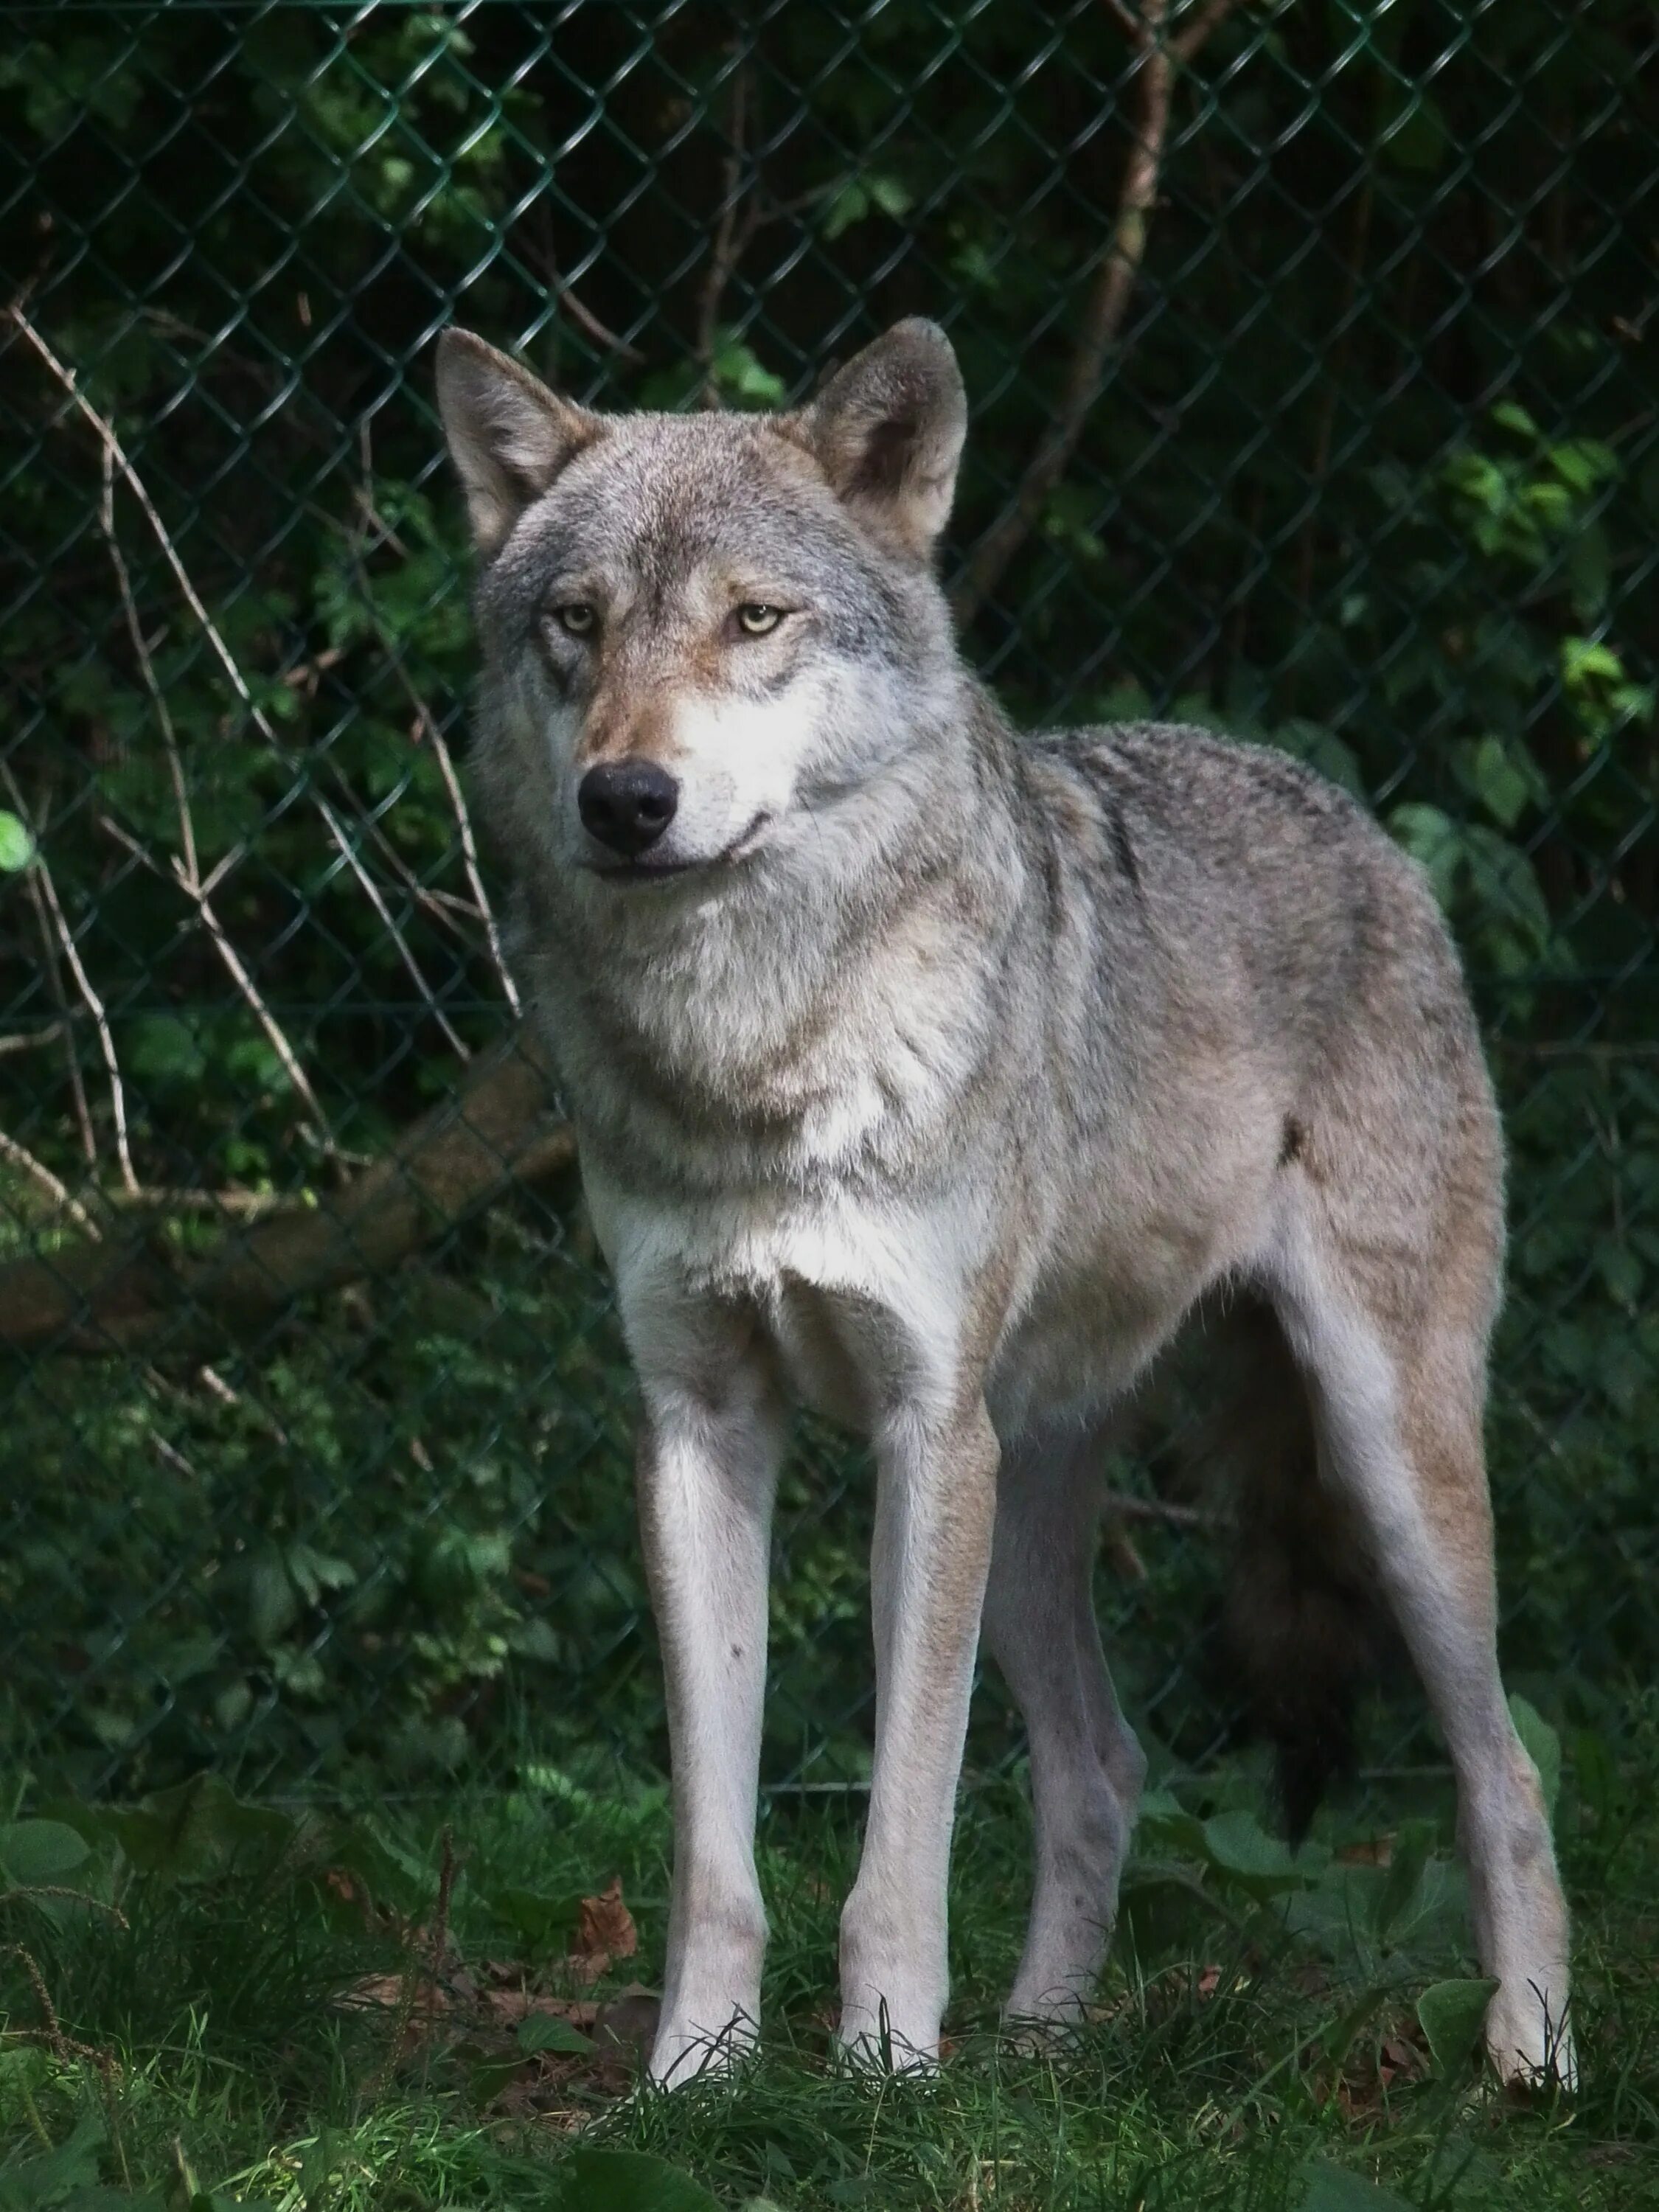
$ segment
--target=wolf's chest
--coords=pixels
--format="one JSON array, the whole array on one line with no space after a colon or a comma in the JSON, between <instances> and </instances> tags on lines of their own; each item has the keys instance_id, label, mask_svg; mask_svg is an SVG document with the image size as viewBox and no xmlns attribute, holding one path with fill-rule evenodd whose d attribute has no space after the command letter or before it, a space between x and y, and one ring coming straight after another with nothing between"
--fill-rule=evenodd
<instances>
[{"instance_id":1,"label":"wolf's chest","mask_svg":"<svg viewBox=\"0 0 1659 2212\"><path fill-rule=\"evenodd\" d=\"M590 1209L616 1280L630 1334L675 1328L674 1316L698 1309L742 1315L767 1346L793 1395L817 1412L868 1433L893 1404L947 1398L955 1389L964 1301L971 1293L975 1256L964 1248L961 1219L892 1203L787 1196L771 1191L675 1200L641 1200L590 1172L586 1177Z\"/></svg>"}]
</instances>

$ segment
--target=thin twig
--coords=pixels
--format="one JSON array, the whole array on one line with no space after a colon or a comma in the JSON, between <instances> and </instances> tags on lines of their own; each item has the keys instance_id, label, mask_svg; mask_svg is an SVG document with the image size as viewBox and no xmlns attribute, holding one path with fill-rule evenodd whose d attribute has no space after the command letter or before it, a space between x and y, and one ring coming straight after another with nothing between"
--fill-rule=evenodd
<instances>
[{"instance_id":1,"label":"thin twig","mask_svg":"<svg viewBox=\"0 0 1659 2212\"><path fill-rule=\"evenodd\" d=\"M239 666L192 582L160 515L112 428L84 396L74 372L58 358L15 302L7 310L12 322L31 345L97 437L105 457L106 483L112 489L112 471L119 473L143 511L187 605L257 729L282 760L289 757L273 725L256 702ZM225 964L252 1006L297 1092L313 1116L320 1145L332 1157L337 1151L327 1118L291 1047L255 990L252 979L207 902L211 890L241 855L240 847L221 860L208 880L191 884L176 867L173 872L195 900ZM181 772L176 769L176 744L170 768L174 773L175 791L181 791ZM142 661L149 658L140 632L136 638ZM124 1172L131 1188L137 1182L124 1158ZM160 698L151 670L152 696Z\"/></svg>"},{"instance_id":2,"label":"thin twig","mask_svg":"<svg viewBox=\"0 0 1659 2212\"><path fill-rule=\"evenodd\" d=\"M289 1038L265 1003L244 962L227 933L212 903L208 886L191 880L185 862L175 855L171 869L165 869L133 836L106 813L96 817L98 825L155 875L176 884L195 904L198 916L225 968L259 1024L295 1091L311 1114L319 1145L327 1156L337 1157L338 1152L327 1117ZM211 884L221 880L225 871L222 862L209 880ZM145 1194L135 1184L131 1194L141 1200Z\"/></svg>"},{"instance_id":3,"label":"thin twig","mask_svg":"<svg viewBox=\"0 0 1659 2212\"><path fill-rule=\"evenodd\" d=\"M101 1241L101 1233L92 1217L50 1169L18 1140L0 1130L0 1159L5 1159L25 1173L52 1197L53 1202L73 1219L93 1242Z\"/></svg>"},{"instance_id":4,"label":"thin twig","mask_svg":"<svg viewBox=\"0 0 1659 2212\"><path fill-rule=\"evenodd\" d=\"M545 198L538 203L542 237L531 242L528 258L538 264L549 293L562 310L597 344L632 365L642 364L646 357L641 350L612 330L592 313L562 278L552 242L551 213Z\"/></svg>"},{"instance_id":5,"label":"thin twig","mask_svg":"<svg viewBox=\"0 0 1659 2212\"><path fill-rule=\"evenodd\" d=\"M275 1052L297 1095L305 1102L325 1148L332 1146L327 1119L293 1046L233 945L211 901L210 886L202 880L192 811L176 726L156 673L138 615L129 572L115 527L113 501L113 447L106 443L103 451L103 485L99 519L115 574L125 623L144 687L150 699L162 740L179 829L180 851L173 862L172 875L197 908L198 917L226 969ZM101 823L150 866L150 856L106 816ZM210 884L222 882L242 849L239 848L216 866Z\"/></svg>"},{"instance_id":6,"label":"thin twig","mask_svg":"<svg viewBox=\"0 0 1659 2212\"><path fill-rule=\"evenodd\" d=\"M1298 553L1297 603L1305 621L1310 616L1313 595L1318 531L1340 392L1341 374L1352 334L1350 320L1358 296L1369 240L1374 202L1373 185L1368 176L1359 190L1345 262L1344 292L1334 327L1334 343L1321 368L1323 389L1318 410L1310 473L1311 486Z\"/></svg>"},{"instance_id":7,"label":"thin twig","mask_svg":"<svg viewBox=\"0 0 1659 2212\"><path fill-rule=\"evenodd\" d=\"M15 2027L9 2032L20 2037L44 2044L61 2065L76 2058L88 2060L106 2075L118 2071L117 2062L106 2052L73 2039L65 2033L40 1968L32 1954L22 1945L10 1944L0 1950L0 1956L15 1956L21 1963L43 2018L41 2028Z\"/></svg>"},{"instance_id":8,"label":"thin twig","mask_svg":"<svg viewBox=\"0 0 1659 2212\"><path fill-rule=\"evenodd\" d=\"M380 828L375 810L365 806L331 761L327 764L337 796L348 814L352 828L368 841L410 897L457 939L472 949L475 944L475 931L465 925L480 925L483 919L473 902L424 883ZM418 743L418 732L412 733Z\"/></svg>"},{"instance_id":9,"label":"thin twig","mask_svg":"<svg viewBox=\"0 0 1659 2212\"><path fill-rule=\"evenodd\" d=\"M1113 13L1128 27L1136 51L1139 106L1112 228L1084 316L1063 393L1019 480L1012 501L980 540L953 597L957 615L964 626L985 606L1075 455L1145 258L1149 226L1160 185L1176 77L1238 1L1210 0L1175 39L1165 35L1171 0L1144 0L1142 16L1135 23L1118 0L1106 0Z\"/></svg>"},{"instance_id":10,"label":"thin twig","mask_svg":"<svg viewBox=\"0 0 1659 2212\"><path fill-rule=\"evenodd\" d=\"M506 963L497 921L483 879L474 830L453 761L435 717L416 688L398 647L382 627L362 553L354 542L352 550L360 592L377 631L391 671L403 691L415 717L417 743L423 738L431 744L450 802L461 848L464 870L483 923L491 958L506 998L515 1015L522 1010L520 997Z\"/></svg>"},{"instance_id":11,"label":"thin twig","mask_svg":"<svg viewBox=\"0 0 1659 2212\"><path fill-rule=\"evenodd\" d=\"M0 1058L46 1046L55 1042L67 1032L67 1023L58 1019L35 1031L0 1035Z\"/></svg>"},{"instance_id":12,"label":"thin twig","mask_svg":"<svg viewBox=\"0 0 1659 2212\"><path fill-rule=\"evenodd\" d=\"M1197 10L1170 40L1170 48L1177 62L1183 65L1191 60L1237 4L1237 0L1208 0L1208 3Z\"/></svg>"},{"instance_id":13,"label":"thin twig","mask_svg":"<svg viewBox=\"0 0 1659 2212\"><path fill-rule=\"evenodd\" d=\"M124 1084L106 1009L82 961L58 895L37 824L33 837L34 851L28 870L50 915L53 932L97 1030L109 1085L117 1153L123 1181L129 1192L140 1188L132 1161L127 1125ZM27 822L30 813L8 763L0 759L0 773L15 808Z\"/></svg>"},{"instance_id":14,"label":"thin twig","mask_svg":"<svg viewBox=\"0 0 1659 2212\"><path fill-rule=\"evenodd\" d=\"M1221 1525L1218 1516L1205 1510L1168 1501L1150 1499L1109 1491L1106 1495L1102 1509L1103 1518L1161 1523L1182 1528L1207 1529Z\"/></svg>"},{"instance_id":15,"label":"thin twig","mask_svg":"<svg viewBox=\"0 0 1659 2212\"><path fill-rule=\"evenodd\" d=\"M73 1887L55 1884L27 1884L17 1886L0 1893L0 1908L16 1902L41 1898L78 1903L112 1919L125 1931L130 1932L130 1922L118 1907Z\"/></svg>"},{"instance_id":16,"label":"thin twig","mask_svg":"<svg viewBox=\"0 0 1659 2212\"><path fill-rule=\"evenodd\" d=\"M313 794L315 802L334 834L337 843L391 938L405 968L453 1049L464 1061L471 1059L471 1050L455 1031L443 1011L437 994L426 978L377 884L363 866L343 826L321 796Z\"/></svg>"},{"instance_id":17,"label":"thin twig","mask_svg":"<svg viewBox=\"0 0 1659 2212\"><path fill-rule=\"evenodd\" d=\"M233 655L197 592L159 514L112 428L82 392L75 373L58 357L18 305L13 303L7 311L15 325L36 352L97 437L139 504L186 602L257 729L278 751L283 750L276 732L253 698Z\"/></svg>"},{"instance_id":18,"label":"thin twig","mask_svg":"<svg viewBox=\"0 0 1659 2212\"><path fill-rule=\"evenodd\" d=\"M59 965L58 951L45 902L33 868L25 877L42 947L42 964L59 1018L57 1026L64 1041L66 1065L76 1117L86 1164L96 1173L99 1158L98 1146L74 1036L70 1009Z\"/></svg>"},{"instance_id":19,"label":"thin twig","mask_svg":"<svg viewBox=\"0 0 1659 2212\"><path fill-rule=\"evenodd\" d=\"M496 919L482 878L475 836L464 794L447 742L430 713L423 710L423 727L435 755L456 822L462 848L464 867L478 914L483 921L491 957L505 995L515 1016L521 1011L520 999L505 959Z\"/></svg>"},{"instance_id":20,"label":"thin twig","mask_svg":"<svg viewBox=\"0 0 1659 2212\"><path fill-rule=\"evenodd\" d=\"M719 319L725 295L757 225L755 204L744 181L745 141L750 92L750 73L746 60L738 62L732 73L727 155L723 163L720 203L707 272L699 295L694 355L703 373L700 404L707 410L719 405L719 388L713 365L719 334Z\"/></svg>"}]
</instances>

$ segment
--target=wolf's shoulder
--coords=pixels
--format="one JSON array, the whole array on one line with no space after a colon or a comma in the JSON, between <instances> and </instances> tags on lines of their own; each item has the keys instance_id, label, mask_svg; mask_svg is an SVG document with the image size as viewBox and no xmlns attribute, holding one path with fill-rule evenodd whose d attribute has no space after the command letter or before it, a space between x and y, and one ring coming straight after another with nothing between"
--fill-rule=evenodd
<instances>
[{"instance_id":1,"label":"wolf's shoulder","mask_svg":"<svg viewBox=\"0 0 1659 2212\"><path fill-rule=\"evenodd\" d=\"M1321 773L1285 751L1187 725L1148 722L1098 726L1039 734L1035 749L1143 848L1177 866L1183 862L1255 877L1285 870L1319 878L1358 866L1369 878L1398 883L1413 878L1413 866L1360 800Z\"/></svg>"},{"instance_id":2,"label":"wolf's shoulder","mask_svg":"<svg viewBox=\"0 0 1659 2212\"><path fill-rule=\"evenodd\" d=\"M1352 796L1328 777L1285 751L1184 723L1135 722L1091 726L1038 734L1037 747L1091 783L1107 789L1116 800L1162 817L1238 829L1243 817L1265 822L1305 821L1328 835L1348 827L1368 840L1379 834L1370 815Z\"/></svg>"}]
</instances>

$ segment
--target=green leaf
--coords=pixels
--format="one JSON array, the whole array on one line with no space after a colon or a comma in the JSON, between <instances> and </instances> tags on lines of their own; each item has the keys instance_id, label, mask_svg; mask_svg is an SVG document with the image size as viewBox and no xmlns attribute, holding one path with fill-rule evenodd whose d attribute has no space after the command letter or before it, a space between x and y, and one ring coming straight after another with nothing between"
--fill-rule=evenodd
<instances>
[{"instance_id":1,"label":"green leaf","mask_svg":"<svg viewBox=\"0 0 1659 2212\"><path fill-rule=\"evenodd\" d=\"M1403 1914L1410 1917L1419 1907L1435 1833L1432 1824L1425 1820L1404 1823L1395 1835L1390 1859L1374 1900L1373 1931L1379 1943L1385 1943L1392 1929Z\"/></svg>"},{"instance_id":2,"label":"green leaf","mask_svg":"<svg viewBox=\"0 0 1659 2212\"><path fill-rule=\"evenodd\" d=\"M1563 680L1569 689L1583 689L1599 678L1615 683L1623 681L1626 671L1617 653L1606 645L1588 638L1570 636L1561 641L1561 660Z\"/></svg>"},{"instance_id":3,"label":"green leaf","mask_svg":"<svg viewBox=\"0 0 1659 2212\"><path fill-rule=\"evenodd\" d=\"M865 217L870 211L870 198L862 185L854 180L845 185L830 201L823 217L823 228L824 238L832 240Z\"/></svg>"},{"instance_id":4,"label":"green leaf","mask_svg":"<svg viewBox=\"0 0 1659 2212\"><path fill-rule=\"evenodd\" d=\"M1515 401L1507 400L1496 404L1492 410L1492 419L1495 424L1506 428L1528 440L1536 440L1540 434L1535 420L1525 408Z\"/></svg>"},{"instance_id":5,"label":"green leaf","mask_svg":"<svg viewBox=\"0 0 1659 2212\"><path fill-rule=\"evenodd\" d=\"M193 1027L173 1014L145 1017L134 1024L131 1062L134 1072L147 1082L198 1085L207 1074L209 1063Z\"/></svg>"},{"instance_id":6,"label":"green leaf","mask_svg":"<svg viewBox=\"0 0 1659 2212\"><path fill-rule=\"evenodd\" d=\"M562 1943L574 1930L582 1899L578 1893L553 1898L524 1888L510 1887L489 1893L485 1902L521 1937L535 1946Z\"/></svg>"},{"instance_id":7,"label":"green leaf","mask_svg":"<svg viewBox=\"0 0 1659 2212\"><path fill-rule=\"evenodd\" d=\"M1322 1869L1326 1855L1308 1845L1295 1856L1282 1840L1266 1832L1252 1812L1240 1809L1217 1814L1203 1824L1204 1847L1213 1866L1256 1894L1263 1896L1309 1885Z\"/></svg>"},{"instance_id":8,"label":"green leaf","mask_svg":"<svg viewBox=\"0 0 1659 2212\"><path fill-rule=\"evenodd\" d=\"M1299 2171L1306 2186L1297 2212L1411 2212L1406 2200L1365 2177L1339 2167L1318 2158L1307 2160Z\"/></svg>"},{"instance_id":9,"label":"green leaf","mask_svg":"<svg viewBox=\"0 0 1659 2212\"><path fill-rule=\"evenodd\" d=\"M516 2037L520 2050L528 2055L544 2052L574 2055L589 2055L596 2049L593 2042L567 2020L555 2015L532 2013L520 2021Z\"/></svg>"},{"instance_id":10,"label":"green leaf","mask_svg":"<svg viewBox=\"0 0 1659 2212\"><path fill-rule=\"evenodd\" d=\"M871 175L865 181L871 202L884 213L896 221L908 213L913 204L912 197L906 186L896 178L885 173Z\"/></svg>"},{"instance_id":11,"label":"green leaf","mask_svg":"<svg viewBox=\"0 0 1659 2212\"><path fill-rule=\"evenodd\" d=\"M1516 762L1504 738L1490 734L1477 741L1468 759L1469 777L1483 803L1504 830L1511 829L1537 794L1534 781Z\"/></svg>"},{"instance_id":12,"label":"green leaf","mask_svg":"<svg viewBox=\"0 0 1659 2212\"><path fill-rule=\"evenodd\" d=\"M234 1871L253 1875L275 1865L291 1845L300 1824L288 1814L242 1803L220 1778L208 1774L150 1797L137 1808L110 1815L110 1825L127 1857L136 1867L165 1879L183 1880L222 1877Z\"/></svg>"},{"instance_id":13,"label":"green leaf","mask_svg":"<svg viewBox=\"0 0 1659 2212\"><path fill-rule=\"evenodd\" d=\"M1435 1983L1423 1991L1417 2004L1418 2017L1437 2066L1446 2074L1455 2073L1466 2066L1480 2038L1488 2003L1500 1984L1494 1979L1456 1978Z\"/></svg>"},{"instance_id":14,"label":"green leaf","mask_svg":"<svg viewBox=\"0 0 1659 2212\"><path fill-rule=\"evenodd\" d=\"M1559 1735L1525 1698L1513 1694L1509 1699L1510 1713L1522 1745L1539 1777L1547 1810L1553 1820L1559 1792L1562 1758Z\"/></svg>"},{"instance_id":15,"label":"green leaf","mask_svg":"<svg viewBox=\"0 0 1659 2212\"><path fill-rule=\"evenodd\" d=\"M90 1853L87 1842L73 1828L57 1821L33 1819L0 1826L0 1871L8 1887L27 1887L40 1884L58 1884L84 1863Z\"/></svg>"},{"instance_id":16,"label":"green leaf","mask_svg":"<svg viewBox=\"0 0 1659 2212\"><path fill-rule=\"evenodd\" d=\"M1395 808L1388 818L1387 827L1398 842L1425 868L1442 907L1450 903L1463 845L1456 824L1440 809L1423 802L1408 802Z\"/></svg>"},{"instance_id":17,"label":"green leaf","mask_svg":"<svg viewBox=\"0 0 1659 2212\"><path fill-rule=\"evenodd\" d=\"M656 2157L641 2152L580 2148L558 2169L561 2185L558 2201L564 2212L720 2212L716 2198L690 2177Z\"/></svg>"},{"instance_id":18,"label":"green leaf","mask_svg":"<svg viewBox=\"0 0 1659 2212\"><path fill-rule=\"evenodd\" d=\"M80 2120L67 2142L41 2156L0 2166L0 2212L44 2212L44 2208L64 2205L75 2195L94 2189L98 2181L98 2154L106 2137L102 2118L89 2114Z\"/></svg>"},{"instance_id":19,"label":"green leaf","mask_svg":"<svg viewBox=\"0 0 1659 2212\"><path fill-rule=\"evenodd\" d=\"M1413 85L1401 85L1401 104L1394 118L1385 125L1379 137L1383 152L1398 166L1421 173L1436 171L1445 159L1451 142L1446 119L1437 103Z\"/></svg>"},{"instance_id":20,"label":"green leaf","mask_svg":"<svg viewBox=\"0 0 1659 2212\"><path fill-rule=\"evenodd\" d=\"M18 872L27 866L34 855L33 841L25 823L15 812L0 808L0 872Z\"/></svg>"}]
</instances>

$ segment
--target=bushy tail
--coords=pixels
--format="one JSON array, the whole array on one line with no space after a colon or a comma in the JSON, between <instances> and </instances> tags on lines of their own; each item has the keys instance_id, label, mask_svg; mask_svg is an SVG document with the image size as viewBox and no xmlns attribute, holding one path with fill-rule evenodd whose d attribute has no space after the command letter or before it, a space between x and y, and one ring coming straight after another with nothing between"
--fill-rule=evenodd
<instances>
[{"instance_id":1,"label":"bushy tail","mask_svg":"<svg viewBox=\"0 0 1659 2212\"><path fill-rule=\"evenodd\" d=\"M1275 1747L1277 1790L1291 1843L1303 1839L1330 1783L1354 1765L1354 1709L1363 1685L1380 1665L1392 1635L1352 1517L1322 1480L1308 1392L1276 1318L1264 1304L1243 1298L1208 1321L1202 1340L1208 1404L1194 1445L1201 1477L1228 1506L1237 1532L1223 1616L1224 1640L1243 1680L1253 1726Z\"/></svg>"}]
</instances>

